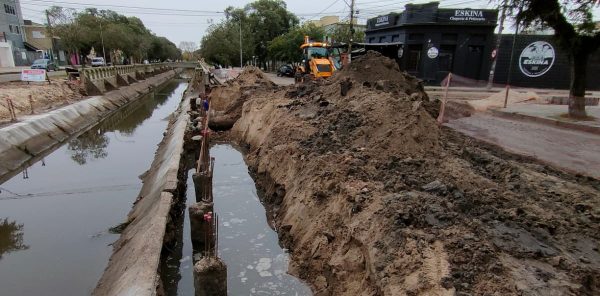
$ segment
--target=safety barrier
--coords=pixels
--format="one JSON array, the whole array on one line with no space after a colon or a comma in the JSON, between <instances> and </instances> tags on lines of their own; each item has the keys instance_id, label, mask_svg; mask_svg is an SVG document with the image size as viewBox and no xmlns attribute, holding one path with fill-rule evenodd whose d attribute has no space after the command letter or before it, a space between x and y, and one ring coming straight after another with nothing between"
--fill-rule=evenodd
<instances>
[{"instance_id":1,"label":"safety barrier","mask_svg":"<svg viewBox=\"0 0 600 296\"><path fill-rule=\"evenodd\" d=\"M121 65L119 66L101 67L85 68L79 70L81 82L85 89L88 95L99 95L104 93L104 92L116 89L121 86L125 86L130 84L167 71L173 69L172 63L160 63L158 64Z\"/></svg>"}]
</instances>

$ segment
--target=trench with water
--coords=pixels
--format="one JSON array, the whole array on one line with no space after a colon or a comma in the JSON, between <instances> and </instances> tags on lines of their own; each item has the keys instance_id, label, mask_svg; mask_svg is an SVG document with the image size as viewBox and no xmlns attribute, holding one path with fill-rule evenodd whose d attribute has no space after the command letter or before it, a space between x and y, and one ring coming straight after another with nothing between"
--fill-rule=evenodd
<instances>
[{"instance_id":1,"label":"trench with water","mask_svg":"<svg viewBox=\"0 0 600 296\"><path fill-rule=\"evenodd\" d=\"M0 286L2 295L90 295L105 268L112 251L112 243L119 238L111 229L124 221L142 185L139 176L148 169L167 126L169 117L179 104L187 85L183 80L172 80L153 92L129 104L85 132L75 137L7 181L0 185ZM220 215L218 253L227 265L228 295L312 295L306 284L287 274L288 254L279 245L277 234L269 225L266 214L255 185L244 162L241 152L231 145L219 144L211 147L211 153L216 160L214 178L214 211ZM193 253L191 244L189 217L185 210L177 246L167 260L171 272L166 290L168 295L194 295L193 276ZM194 186L189 173L187 183L187 204L194 203Z\"/></svg>"}]
</instances>

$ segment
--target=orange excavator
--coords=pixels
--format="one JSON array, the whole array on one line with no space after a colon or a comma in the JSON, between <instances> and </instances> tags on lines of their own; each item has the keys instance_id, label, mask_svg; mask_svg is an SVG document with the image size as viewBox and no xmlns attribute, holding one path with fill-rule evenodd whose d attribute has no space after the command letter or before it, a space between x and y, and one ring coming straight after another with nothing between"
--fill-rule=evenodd
<instances>
[{"instance_id":1,"label":"orange excavator","mask_svg":"<svg viewBox=\"0 0 600 296\"><path fill-rule=\"evenodd\" d=\"M296 82L300 82L307 78L314 79L331 77L336 68L333 58L330 55L330 45L323 42L314 42L309 40L309 36L305 36L304 42L300 47L303 53L303 60L301 64L295 68L295 73L296 71L295 78Z\"/></svg>"}]
</instances>

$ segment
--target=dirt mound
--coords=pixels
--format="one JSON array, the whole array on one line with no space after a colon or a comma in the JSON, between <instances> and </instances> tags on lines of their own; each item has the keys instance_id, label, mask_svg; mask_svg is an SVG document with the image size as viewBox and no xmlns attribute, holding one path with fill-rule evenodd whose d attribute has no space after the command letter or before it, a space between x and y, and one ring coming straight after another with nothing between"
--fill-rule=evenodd
<instances>
[{"instance_id":1,"label":"dirt mound","mask_svg":"<svg viewBox=\"0 0 600 296\"><path fill-rule=\"evenodd\" d=\"M6 99L8 98L12 100L17 116L24 114L29 114L31 110L31 106L29 100L29 96L31 95L36 113L46 110L53 109L79 100L84 97L80 92L78 86L69 83L65 81L52 81L52 84L40 83L12 82L0 84L0 122L10 120L10 115Z\"/></svg>"},{"instance_id":2,"label":"dirt mound","mask_svg":"<svg viewBox=\"0 0 600 296\"><path fill-rule=\"evenodd\" d=\"M504 102L506 98L506 93L504 89L502 91L495 93L484 99L478 100L472 100L467 102L476 110L479 111L485 111L489 108L500 108L504 106ZM540 98L535 92L528 91L526 92L522 92L511 90L509 92L507 104L509 105L521 103L534 103L539 102Z\"/></svg>"},{"instance_id":3,"label":"dirt mound","mask_svg":"<svg viewBox=\"0 0 600 296\"><path fill-rule=\"evenodd\" d=\"M247 66L240 74L237 78L228 81L223 85L218 86L213 89L210 94L211 109L214 110L214 114L210 117L209 127L214 130L229 130L241 115L242 107L245 101L250 97L253 92L274 89L278 87L272 81L268 79L260 69L252 66Z\"/></svg>"},{"instance_id":4,"label":"dirt mound","mask_svg":"<svg viewBox=\"0 0 600 296\"><path fill-rule=\"evenodd\" d=\"M259 186L264 190L263 202L267 205L283 245L291 251L290 271L310 283L316 295L592 295L600 292L600 231L600 181L560 172L528 159L509 154L438 126L427 106L427 97L417 79L401 72L380 55L368 53L340 72L332 80L312 81L279 89L249 89L239 118L232 129L232 136L248 149L246 158Z\"/></svg>"},{"instance_id":5,"label":"dirt mound","mask_svg":"<svg viewBox=\"0 0 600 296\"><path fill-rule=\"evenodd\" d=\"M414 93L425 94L424 100L428 100L422 84L420 80L400 70L398 64L392 59L386 57L375 51L367 51L367 53L354 59L351 64L335 74L334 81L342 81L347 79L351 79L355 82L369 88L373 88L397 94L405 94L410 95Z\"/></svg>"}]
</instances>

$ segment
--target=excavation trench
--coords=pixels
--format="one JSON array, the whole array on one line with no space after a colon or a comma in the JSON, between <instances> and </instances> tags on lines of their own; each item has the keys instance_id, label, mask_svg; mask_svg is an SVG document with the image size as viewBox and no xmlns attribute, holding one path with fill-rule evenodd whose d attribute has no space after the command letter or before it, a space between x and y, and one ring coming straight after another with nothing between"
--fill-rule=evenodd
<instances>
[{"instance_id":1,"label":"excavation trench","mask_svg":"<svg viewBox=\"0 0 600 296\"><path fill-rule=\"evenodd\" d=\"M219 230L217 248L218 257L227 265L227 287L228 295L311 295L310 287L288 273L289 254L280 245L278 236L272 227L271 221L272 217L263 204L264 193L256 185L243 158L242 149L228 143L215 143L210 150L210 155L215 158L213 184L214 212L219 216ZM189 211L184 211L183 229L176 235L181 238L168 252L165 265L171 268L162 268L165 281L173 284L165 288L165 295L195 295L193 273L194 263L202 257L202 253L193 249ZM194 185L192 178L194 171L193 167L187 174L186 204L190 206L196 203Z\"/></svg>"}]
</instances>

